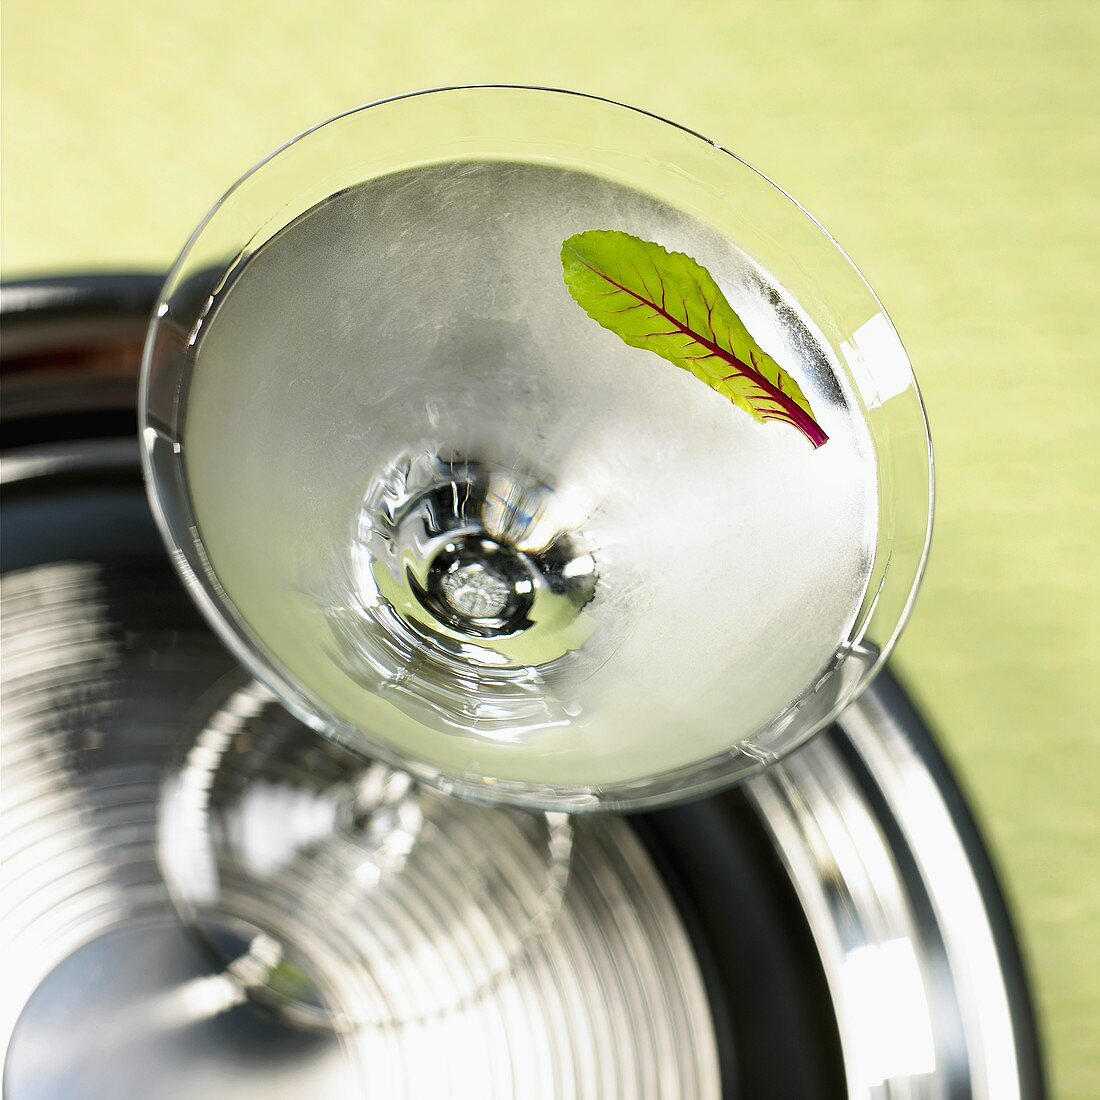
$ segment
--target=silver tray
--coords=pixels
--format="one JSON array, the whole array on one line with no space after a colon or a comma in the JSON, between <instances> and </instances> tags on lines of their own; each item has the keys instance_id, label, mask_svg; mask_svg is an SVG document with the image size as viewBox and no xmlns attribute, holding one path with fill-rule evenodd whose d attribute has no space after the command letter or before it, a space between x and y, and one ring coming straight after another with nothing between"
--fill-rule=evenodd
<instances>
[{"instance_id":1,"label":"silver tray","mask_svg":"<svg viewBox=\"0 0 1100 1100\"><path fill-rule=\"evenodd\" d=\"M347 1096L797 1097L1040 1098L1043 1086L1030 998L1004 901L974 823L926 728L889 673L829 731L764 776L735 791L655 814L583 820L572 826L570 873L552 920L535 937L518 938L491 980L465 980L485 959L447 954L469 922L484 922L481 954L498 952L510 933L499 893L471 891L465 869L476 850L480 877L515 886L524 871L508 861L532 820L510 812L440 808L440 836L474 838L436 847L419 898L438 890L451 898L410 948L415 904L367 907L359 924L397 930L370 980L400 1009L342 1027L317 1026L242 995L212 942L234 930L185 928L166 894L157 857L157 809L164 779L193 738L197 710L236 671L177 586L146 509L133 440L135 371L155 276L103 276L10 284L4 288L3 789L4 1094L14 1100L48 1097ZM284 739L296 736L290 718L271 713L264 728Z\"/></svg>"}]
</instances>

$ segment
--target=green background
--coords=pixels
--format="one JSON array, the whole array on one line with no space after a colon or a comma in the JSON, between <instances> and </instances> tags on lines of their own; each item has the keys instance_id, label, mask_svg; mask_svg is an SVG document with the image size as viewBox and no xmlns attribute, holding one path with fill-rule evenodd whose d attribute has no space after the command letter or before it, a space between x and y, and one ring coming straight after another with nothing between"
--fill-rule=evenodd
<instances>
[{"instance_id":1,"label":"green background","mask_svg":"<svg viewBox=\"0 0 1100 1100\"><path fill-rule=\"evenodd\" d=\"M706 133L757 165L807 205L849 250L890 309L923 384L936 445L939 503L932 567L897 660L937 727L971 794L1005 872L1036 979L1057 1096L1092 1100L1100 1094L1100 823L1097 683L1100 651L1100 319L1097 260L1100 250L1100 5L1093 2L807 2L760 0L637 3L606 0L258 3L190 0L185 4L6 0L3 6L3 269L5 276L66 270L166 266L203 213L229 182L287 136L339 110L395 92L451 82L505 81L573 86L643 106Z\"/></svg>"}]
</instances>

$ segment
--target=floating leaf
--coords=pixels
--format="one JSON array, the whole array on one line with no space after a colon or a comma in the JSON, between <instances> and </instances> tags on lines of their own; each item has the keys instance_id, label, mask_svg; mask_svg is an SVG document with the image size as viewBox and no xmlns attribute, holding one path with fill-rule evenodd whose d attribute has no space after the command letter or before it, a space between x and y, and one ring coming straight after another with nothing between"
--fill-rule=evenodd
<instances>
[{"instance_id":1,"label":"floating leaf","mask_svg":"<svg viewBox=\"0 0 1100 1100\"><path fill-rule=\"evenodd\" d=\"M816 449L829 439L815 419L809 403L794 379L759 346L728 302L708 271L692 258L620 231L593 230L573 235L563 243L561 255L564 280L573 298L591 318L633 347L651 351L686 370L761 422L775 419L798 429Z\"/></svg>"}]
</instances>

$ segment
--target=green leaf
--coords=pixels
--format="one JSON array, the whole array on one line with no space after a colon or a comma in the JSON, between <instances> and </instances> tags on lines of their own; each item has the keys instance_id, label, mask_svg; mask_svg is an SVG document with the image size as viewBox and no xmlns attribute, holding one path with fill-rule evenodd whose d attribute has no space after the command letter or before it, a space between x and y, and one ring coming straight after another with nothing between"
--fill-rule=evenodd
<instances>
[{"instance_id":1,"label":"green leaf","mask_svg":"<svg viewBox=\"0 0 1100 1100\"><path fill-rule=\"evenodd\" d=\"M809 403L796 381L759 346L728 302L708 271L692 258L620 231L592 230L573 235L563 243L561 254L564 281L572 296L591 318L633 347L651 351L694 375L760 422L776 420L797 428L816 449L829 439L815 419Z\"/></svg>"}]
</instances>

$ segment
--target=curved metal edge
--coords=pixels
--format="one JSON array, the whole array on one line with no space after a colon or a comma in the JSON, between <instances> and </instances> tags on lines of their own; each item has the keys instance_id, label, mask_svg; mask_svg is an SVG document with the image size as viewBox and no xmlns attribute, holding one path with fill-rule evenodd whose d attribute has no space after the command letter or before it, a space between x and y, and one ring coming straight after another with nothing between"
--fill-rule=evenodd
<instances>
[{"instance_id":1,"label":"curved metal edge","mask_svg":"<svg viewBox=\"0 0 1100 1100\"><path fill-rule=\"evenodd\" d=\"M32 278L6 282L0 285L0 319L3 325L3 346L0 352L4 361L60 346L70 347L86 342L100 342L106 337L120 337L128 342L141 341L163 276L151 273L97 274Z\"/></svg>"},{"instance_id":2,"label":"curved metal edge","mask_svg":"<svg viewBox=\"0 0 1100 1100\"><path fill-rule=\"evenodd\" d=\"M6 281L0 285L0 314L6 326L33 316L38 323L50 322L60 318L67 320L81 315L148 318L165 277L162 272L119 272L30 277Z\"/></svg>"},{"instance_id":3,"label":"curved metal edge","mask_svg":"<svg viewBox=\"0 0 1100 1100\"><path fill-rule=\"evenodd\" d=\"M1040 1045L1026 973L998 879L973 819L930 734L895 679L880 677L872 691L846 711L835 728L745 787L772 834L813 929L836 1010L850 1098L974 1098L978 1100L1042 1100L1046 1092Z\"/></svg>"},{"instance_id":4,"label":"curved metal edge","mask_svg":"<svg viewBox=\"0 0 1100 1100\"><path fill-rule=\"evenodd\" d=\"M136 433L135 396L141 345L161 276L124 273L63 276L19 280L0 284L0 387L3 393L0 421L3 426L5 447L41 442L46 437L61 444L90 431L98 436Z\"/></svg>"},{"instance_id":5,"label":"curved metal edge","mask_svg":"<svg viewBox=\"0 0 1100 1100\"><path fill-rule=\"evenodd\" d=\"M859 731L851 726L858 718L882 731L878 739L899 773L910 764L909 753L925 768L944 813L948 816L977 891L976 903L981 906L993 945L1006 998L1014 1038L1021 1097L1043 1100L1049 1095L1041 1034L1035 1011L1033 984L1009 902L1002 886L1003 876L982 836L981 830L961 787L933 736L919 715L902 682L891 672L877 681L877 690L842 726L854 750L859 753L875 775L883 776L882 762L873 768ZM920 835L914 828L905 834L912 844ZM935 867L923 867L924 873L936 879Z\"/></svg>"}]
</instances>

